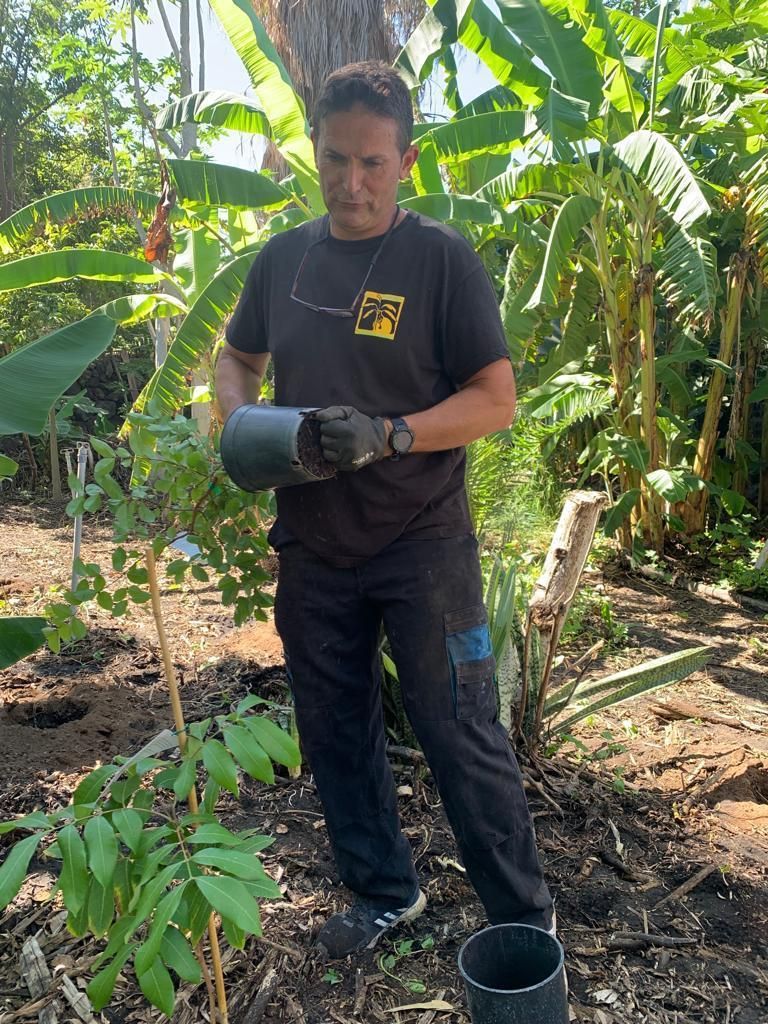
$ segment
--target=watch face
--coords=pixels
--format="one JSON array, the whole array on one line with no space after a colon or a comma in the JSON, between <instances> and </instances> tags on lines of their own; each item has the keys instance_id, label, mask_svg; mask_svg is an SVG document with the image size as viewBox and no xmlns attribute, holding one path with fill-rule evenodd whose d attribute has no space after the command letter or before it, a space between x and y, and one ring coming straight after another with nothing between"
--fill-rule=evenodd
<instances>
[{"instance_id":1,"label":"watch face","mask_svg":"<svg viewBox=\"0 0 768 1024\"><path fill-rule=\"evenodd\" d=\"M404 454L408 452L413 442L412 434L406 430L395 430L392 436L392 446L395 452L400 454Z\"/></svg>"}]
</instances>

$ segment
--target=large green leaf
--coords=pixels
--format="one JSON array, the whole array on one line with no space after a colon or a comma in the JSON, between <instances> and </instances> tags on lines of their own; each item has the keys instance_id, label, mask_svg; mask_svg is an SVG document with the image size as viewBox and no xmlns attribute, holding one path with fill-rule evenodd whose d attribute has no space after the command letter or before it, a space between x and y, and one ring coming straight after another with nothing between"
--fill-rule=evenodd
<instances>
[{"instance_id":1,"label":"large green leaf","mask_svg":"<svg viewBox=\"0 0 768 1024\"><path fill-rule=\"evenodd\" d=\"M603 5L602 0L569 0L568 9L585 31L584 43L602 59L602 66L606 92L615 108L622 113L627 112L631 114L633 119L633 127L637 128L637 122L644 106L644 99L633 86L632 77L624 59L624 54L609 17L609 13Z\"/></svg>"},{"instance_id":2,"label":"large green leaf","mask_svg":"<svg viewBox=\"0 0 768 1024\"><path fill-rule=\"evenodd\" d=\"M19 464L12 459L5 455L0 454L0 483L4 480L10 479L14 477L18 470Z\"/></svg>"},{"instance_id":3,"label":"large green leaf","mask_svg":"<svg viewBox=\"0 0 768 1024\"><path fill-rule=\"evenodd\" d=\"M258 904L243 882L231 877L221 876L198 876L194 880L197 887L213 908L223 916L230 919L247 933L261 935L261 928Z\"/></svg>"},{"instance_id":4,"label":"large green leaf","mask_svg":"<svg viewBox=\"0 0 768 1024\"><path fill-rule=\"evenodd\" d=\"M707 327L714 317L719 283L717 268L717 250L709 240L693 236L684 229L680 228L667 236L661 254L658 284L668 304L676 307L676 318L690 323L703 322Z\"/></svg>"},{"instance_id":5,"label":"large green leaf","mask_svg":"<svg viewBox=\"0 0 768 1024\"><path fill-rule=\"evenodd\" d=\"M36 833L21 840L13 845L0 866L0 910L4 909L18 893L26 875L29 863L42 838L42 833Z\"/></svg>"},{"instance_id":6,"label":"large green leaf","mask_svg":"<svg viewBox=\"0 0 768 1024\"><path fill-rule=\"evenodd\" d=\"M0 265L0 292L56 283L78 277L97 281L122 281L149 284L156 283L168 276L141 259L126 254L106 250L83 248L79 249L65 249L37 254Z\"/></svg>"},{"instance_id":7,"label":"large green leaf","mask_svg":"<svg viewBox=\"0 0 768 1024\"><path fill-rule=\"evenodd\" d=\"M549 236L542 273L536 288L525 308L534 309L543 303L552 306L558 303L560 280L565 271L569 257L577 238L585 225L600 208L600 203L590 196L577 195L567 198L558 211Z\"/></svg>"},{"instance_id":8,"label":"large green leaf","mask_svg":"<svg viewBox=\"0 0 768 1024\"><path fill-rule=\"evenodd\" d=\"M617 9L612 9L607 12L609 21L623 50L649 61L653 59L656 39L656 29L652 23Z\"/></svg>"},{"instance_id":9,"label":"large green leaf","mask_svg":"<svg viewBox=\"0 0 768 1024\"><path fill-rule=\"evenodd\" d=\"M248 271L256 256L257 252L248 252L238 257L222 269L203 290L187 315L169 349L165 361L151 379L140 399L142 403L153 401L165 412L174 412L187 402L187 375L198 366L203 354L208 350L243 288Z\"/></svg>"},{"instance_id":10,"label":"large green leaf","mask_svg":"<svg viewBox=\"0 0 768 1024\"><path fill-rule=\"evenodd\" d=\"M125 214L132 210L150 219L153 215L159 197L146 192L105 186L71 190L54 194L32 203L13 214L0 224L0 253L7 254L13 252L18 243L23 242L37 225L43 222L63 223L88 219L106 211Z\"/></svg>"},{"instance_id":11,"label":"large green leaf","mask_svg":"<svg viewBox=\"0 0 768 1024\"><path fill-rule=\"evenodd\" d=\"M660 207L681 227L689 228L697 221L710 213L710 208L689 166L677 148L663 136L649 130L640 130L629 135L615 146L613 152L620 166L631 173L636 179L658 202Z\"/></svg>"},{"instance_id":12,"label":"large green leaf","mask_svg":"<svg viewBox=\"0 0 768 1024\"><path fill-rule=\"evenodd\" d=\"M304 111L283 64L248 0L211 0L211 5L248 72L257 95L272 128L272 136L283 157L297 176L312 208L318 212L324 208Z\"/></svg>"},{"instance_id":13,"label":"large green leaf","mask_svg":"<svg viewBox=\"0 0 768 1024\"><path fill-rule=\"evenodd\" d=\"M164 130L179 127L186 123L207 124L243 132L262 135L271 139L271 127L263 108L250 97L223 91L204 91L188 95L179 101L165 107L158 113L156 121L158 129Z\"/></svg>"},{"instance_id":14,"label":"large green leaf","mask_svg":"<svg viewBox=\"0 0 768 1024\"><path fill-rule=\"evenodd\" d=\"M561 92L588 102L594 115L597 111L602 98L602 77L593 51L584 44L584 32L573 21L565 0L552 0L545 5L539 0L497 0L503 22L508 25L517 38L539 58L554 77Z\"/></svg>"},{"instance_id":15,"label":"large green leaf","mask_svg":"<svg viewBox=\"0 0 768 1024\"><path fill-rule=\"evenodd\" d=\"M124 326L132 325L154 317L174 317L187 313L187 307L182 301L167 293L153 292L154 293L138 294L120 297L107 303L93 311L91 315L102 314Z\"/></svg>"},{"instance_id":16,"label":"large green leaf","mask_svg":"<svg viewBox=\"0 0 768 1024\"><path fill-rule=\"evenodd\" d=\"M530 55L491 11L483 0L476 0L471 17L465 24L460 37L461 44L483 61L501 85L510 89L527 105L537 105L544 99L551 84L550 76L534 63Z\"/></svg>"},{"instance_id":17,"label":"large green leaf","mask_svg":"<svg viewBox=\"0 0 768 1024\"><path fill-rule=\"evenodd\" d=\"M86 844L89 870L103 887L110 887L118 857L118 843L113 828L104 815L97 815L87 821L84 830L84 836Z\"/></svg>"},{"instance_id":18,"label":"large green leaf","mask_svg":"<svg viewBox=\"0 0 768 1024\"><path fill-rule=\"evenodd\" d=\"M581 165L545 164L531 162L513 167L492 179L475 194L477 198L505 207L514 201L532 197L545 196L551 201L552 197L567 196L574 192L577 182L582 181L590 172Z\"/></svg>"},{"instance_id":19,"label":"large green leaf","mask_svg":"<svg viewBox=\"0 0 768 1024\"><path fill-rule=\"evenodd\" d=\"M445 222L465 222L495 226L497 236L518 240L528 235L530 229L523 219L510 214L488 202L469 196L440 193L416 196L402 201L400 205L437 220Z\"/></svg>"},{"instance_id":20,"label":"large green leaf","mask_svg":"<svg viewBox=\"0 0 768 1024\"><path fill-rule=\"evenodd\" d=\"M756 249L759 262L762 268L764 278L768 281L768 157L764 156L753 165L746 176L744 202L746 217L745 233L746 243Z\"/></svg>"},{"instance_id":21,"label":"large green leaf","mask_svg":"<svg viewBox=\"0 0 768 1024\"><path fill-rule=\"evenodd\" d=\"M44 644L45 638L43 631L48 625L47 620L41 617L33 616L7 616L0 618L0 670L7 668L32 653Z\"/></svg>"},{"instance_id":22,"label":"large green leaf","mask_svg":"<svg viewBox=\"0 0 768 1024\"><path fill-rule=\"evenodd\" d=\"M587 102L574 97L565 95L554 86L549 90L546 100L536 112L536 121L540 129L551 141L554 158L570 163L573 156L573 151L569 141L581 139L586 136L589 117L589 106Z\"/></svg>"},{"instance_id":23,"label":"large green leaf","mask_svg":"<svg viewBox=\"0 0 768 1024\"><path fill-rule=\"evenodd\" d=\"M463 161L482 154L508 154L520 142L535 131L537 126L536 118L524 111L508 110L494 113L486 113L456 120L432 129L420 138L420 143L434 146L438 159L443 162Z\"/></svg>"},{"instance_id":24,"label":"large green leaf","mask_svg":"<svg viewBox=\"0 0 768 1024\"><path fill-rule=\"evenodd\" d=\"M104 314L95 314L54 332L0 359L0 436L22 432L37 436L41 434L47 423L48 412L54 403L81 374L86 367L109 346L115 334L116 322Z\"/></svg>"},{"instance_id":25,"label":"large green leaf","mask_svg":"<svg viewBox=\"0 0 768 1024\"><path fill-rule=\"evenodd\" d=\"M218 206L245 209L272 206L289 201L290 195L265 174L236 167L195 160L169 160L167 162L172 177L177 187L180 201L199 203L207 207Z\"/></svg>"},{"instance_id":26,"label":"large green leaf","mask_svg":"<svg viewBox=\"0 0 768 1024\"><path fill-rule=\"evenodd\" d=\"M472 9L474 0L437 0L426 14L399 54L395 63L411 89L416 89L431 73L434 62L446 49L457 41Z\"/></svg>"},{"instance_id":27,"label":"large green leaf","mask_svg":"<svg viewBox=\"0 0 768 1024\"><path fill-rule=\"evenodd\" d=\"M140 988L146 999L168 1017L172 1016L175 1003L175 992L170 974L158 954L147 971L137 975Z\"/></svg>"},{"instance_id":28,"label":"large green leaf","mask_svg":"<svg viewBox=\"0 0 768 1024\"><path fill-rule=\"evenodd\" d=\"M193 303L211 280L217 271L221 258L221 244L218 238L214 237L206 227L186 229L177 233L175 240L175 256L173 266L174 273L182 288L189 304Z\"/></svg>"}]
</instances>

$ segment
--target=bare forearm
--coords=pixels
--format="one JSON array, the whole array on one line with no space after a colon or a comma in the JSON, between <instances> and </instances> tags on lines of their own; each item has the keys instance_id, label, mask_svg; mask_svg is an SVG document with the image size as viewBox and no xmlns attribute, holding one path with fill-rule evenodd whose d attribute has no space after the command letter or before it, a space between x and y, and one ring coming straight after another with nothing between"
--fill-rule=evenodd
<instances>
[{"instance_id":1,"label":"bare forearm","mask_svg":"<svg viewBox=\"0 0 768 1024\"><path fill-rule=\"evenodd\" d=\"M219 356L216 367L215 382L216 399L223 419L227 418L235 409L244 404L257 403L259 399L262 376L231 355L225 350Z\"/></svg>"},{"instance_id":2,"label":"bare forearm","mask_svg":"<svg viewBox=\"0 0 768 1024\"><path fill-rule=\"evenodd\" d=\"M460 391L430 409L405 415L404 418L414 434L413 452L432 452L463 446L486 435L505 428L511 424L515 410L515 387L511 371L503 389L488 387L486 382L470 383Z\"/></svg>"}]
</instances>

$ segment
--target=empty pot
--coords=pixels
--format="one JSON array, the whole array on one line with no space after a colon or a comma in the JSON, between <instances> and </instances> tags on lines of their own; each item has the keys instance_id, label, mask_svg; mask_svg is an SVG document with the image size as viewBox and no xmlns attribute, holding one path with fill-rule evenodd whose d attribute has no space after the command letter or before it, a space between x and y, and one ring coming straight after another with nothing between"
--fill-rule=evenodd
<instances>
[{"instance_id":1,"label":"empty pot","mask_svg":"<svg viewBox=\"0 0 768 1024\"><path fill-rule=\"evenodd\" d=\"M252 492L328 479L336 475L334 467L323 458L320 442L320 424L311 417L318 410L250 404L238 407L228 418L221 435L220 448L223 465L232 480L243 490Z\"/></svg>"},{"instance_id":2,"label":"empty pot","mask_svg":"<svg viewBox=\"0 0 768 1024\"><path fill-rule=\"evenodd\" d=\"M529 925L503 924L487 928L475 934L461 948L458 958L459 970L464 980L468 1004L473 1024L568 1024L569 1017L563 946L544 930Z\"/></svg>"}]
</instances>

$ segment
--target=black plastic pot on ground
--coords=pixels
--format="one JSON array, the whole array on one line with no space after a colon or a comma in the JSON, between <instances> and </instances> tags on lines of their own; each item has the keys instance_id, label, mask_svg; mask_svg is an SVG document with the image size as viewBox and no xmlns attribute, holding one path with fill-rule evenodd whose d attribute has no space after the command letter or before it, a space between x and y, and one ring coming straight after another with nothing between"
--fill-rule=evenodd
<instances>
[{"instance_id":1,"label":"black plastic pot on ground","mask_svg":"<svg viewBox=\"0 0 768 1024\"><path fill-rule=\"evenodd\" d=\"M258 405L243 405L235 410L228 418L222 432L220 446L223 465L232 480L243 490L252 492L328 479L336 474L334 467L323 458L320 442L320 424L312 418L316 410L288 407Z\"/></svg>"},{"instance_id":2,"label":"black plastic pot on ground","mask_svg":"<svg viewBox=\"0 0 768 1024\"><path fill-rule=\"evenodd\" d=\"M526 925L503 924L487 928L471 937L461 948L458 959L459 970L464 980L468 1004L473 1024L568 1024L569 1018L563 946L544 930Z\"/></svg>"}]
</instances>

